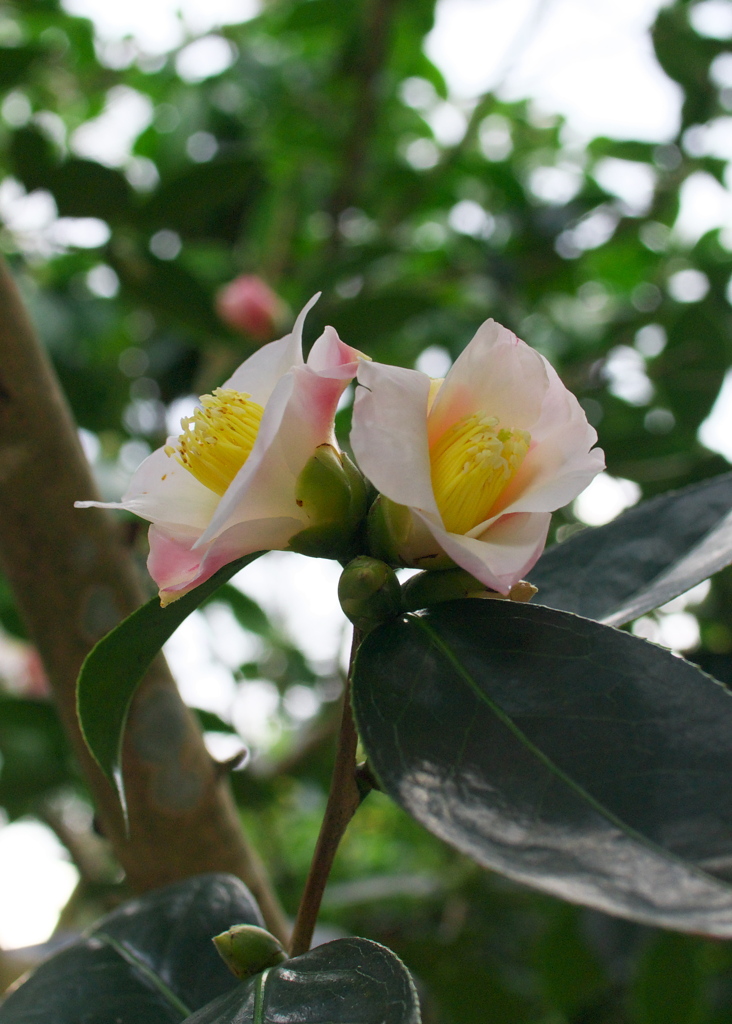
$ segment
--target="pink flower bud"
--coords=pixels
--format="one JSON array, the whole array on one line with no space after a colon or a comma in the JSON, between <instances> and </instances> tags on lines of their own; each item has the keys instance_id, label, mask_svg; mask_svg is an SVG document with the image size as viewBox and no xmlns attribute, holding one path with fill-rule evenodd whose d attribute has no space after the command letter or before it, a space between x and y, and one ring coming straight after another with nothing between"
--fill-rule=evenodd
<instances>
[{"instance_id":1,"label":"pink flower bud","mask_svg":"<svg viewBox=\"0 0 732 1024\"><path fill-rule=\"evenodd\" d=\"M217 313L225 323L237 330L247 334L259 341L267 341L276 333L278 323L281 319L283 303L273 290L257 275L241 275L222 288L218 293L216 300Z\"/></svg>"}]
</instances>

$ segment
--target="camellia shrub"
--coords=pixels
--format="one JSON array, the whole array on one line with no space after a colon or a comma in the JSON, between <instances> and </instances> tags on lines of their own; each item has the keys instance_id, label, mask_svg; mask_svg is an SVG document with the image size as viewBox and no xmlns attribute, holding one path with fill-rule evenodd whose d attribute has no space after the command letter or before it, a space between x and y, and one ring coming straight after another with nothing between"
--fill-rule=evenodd
<instances>
[{"instance_id":1,"label":"camellia shrub","mask_svg":"<svg viewBox=\"0 0 732 1024\"><path fill-rule=\"evenodd\" d=\"M67 0L0 0L0 822L32 816L54 830L79 872L79 883L57 926L71 943L28 951L28 960L55 953L0 1002L0 1024L728 1024L732 1005L732 480L721 421L729 385L731 240L719 198L729 181L730 25L725 3L689 0L658 4L642 46L665 77L676 120L648 138L578 138L573 121L548 110L542 74L510 76L473 99L461 98L430 57L446 6L433 0L282 0L243 5L240 24L222 24L221 4L201 4L202 21L178 18L168 53L148 53L141 38L112 39ZM328 561L310 563L325 574L354 633L349 669L286 620L319 617L321 589L299 590L298 560L283 551ZM552 22L531 17L507 50L485 39L494 67L528 66L534 29ZM157 652L194 611L180 690ZM12 981L26 955L0 949L0 989ZM260 697L274 709L259 735L248 714ZM588 61L576 62L578 98L591 95ZM625 101L607 61L615 114ZM539 83L520 99L509 79ZM687 661L641 636L674 644ZM3 654L23 665L12 679Z\"/></svg>"},{"instance_id":2,"label":"camellia shrub","mask_svg":"<svg viewBox=\"0 0 732 1024\"><path fill-rule=\"evenodd\" d=\"M325 886L340 839L371 790L380 788L422 826L479 864L553 895L645 924L719 938L732 936L732 889L724 876L732 851L732 701L726 688L691 664L619 627L692 587L732 560L732 473L644 502L606 526L582 531L543 552L552 511L574 499L605 465L593 427L546 359L492 320L482 326L443 380L367 359L328 327L303 360L301 334L309 303L287 336L256 351L139 468L119 506L151 521L149 569L160 593L101 640L87 658L78 681L78 716L89 748L125 803L120 751L129 703L144 671L179 623L240 569L273 547L341 561L339 597L353 628L353 645L328 805L290 939L269 934L258 908L241 883L225 875L198 876L123 905L34 973L0 1007L0 1021L146 1021L410 1024L421 1020L417 991L401 961L383 946L362 938L342 938L310 949ZM333 416L344 388L356 381L351 443L355 464L336 441ZM395 570L420 569L403 582Z\"/></svg>"}]
</instances>

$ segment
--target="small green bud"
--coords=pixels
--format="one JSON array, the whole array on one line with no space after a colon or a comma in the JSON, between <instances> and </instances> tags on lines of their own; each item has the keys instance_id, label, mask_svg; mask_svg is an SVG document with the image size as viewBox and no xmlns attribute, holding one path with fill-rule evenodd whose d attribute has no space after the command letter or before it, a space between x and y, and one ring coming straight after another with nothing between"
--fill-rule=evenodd
<instances>
[{"instance_id":1,"label":"small green bud","mask_svg":"<svg viewBox=\"0 0 732 1024\"><path fill-rule=\"evenodd\" d=\"M345 568L339 580L338 594L342 609L351 622L366 633L383 622L401 613L401 589L395 573L388 565L383 562L367 556L359 556L351 561Z\"/></svg>"},{"instance_id":2,"label":"small green bud","mask_svg":"<svg viewBox=\"0 0 732 1024\"><path fill-rule=\"evenodd\" d=\"M310 524L291 538L289 544L290 550L316 557L347 558L355 534L365 514L366 489L363 477L345 453L340 452L328 443L318 447L301 472L296 482L295 501L308 517Z\"/></svg>"},{"instance_id":3,"label":"small green bud","mask_svg":"<svg viewBox=\"0 0 732 1024\"><path fill-rule=\"evenodd\" d=\"M520 581L513 586L507 595L493 591L463 569L455 568L441 571L426 571L411 577L402 588L402 598L404 611L416 611L440 602L458 599L471 598L510 600L517 602L528 602L537 592L537 588L526 581Z\"/></svg>"},{"instance_id":4,"label":"small green bud","mask_svg":"<svg viewBox=\"0 0 732 1024\"><path fill-rule=\"evenodd\" d=\"M244 979L275 966L288 958L286 952L278 940L262 927L248 925L236 925L214 937L212 941L223 960L237 978Z\"/></svg>"},{"instance_id":5,"label":"small green bud","mask_svg":"<svg viewBox=\"0 0 732 1024\"><path fill-rule=\"evenodd\" d=\"M439 602L489 594L488 588L465 570L457 568L447 570L422 572L410 578L402 587L402 596L405 610L412 611L428 607Z\"/></svg>"}]
</instances>

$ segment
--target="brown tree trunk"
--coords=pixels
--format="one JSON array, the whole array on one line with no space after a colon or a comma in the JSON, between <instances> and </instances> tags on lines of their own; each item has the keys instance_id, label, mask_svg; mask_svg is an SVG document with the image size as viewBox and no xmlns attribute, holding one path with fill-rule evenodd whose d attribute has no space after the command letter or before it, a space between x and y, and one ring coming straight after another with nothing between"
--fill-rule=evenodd
<instances>
[{"instance_id":1,"label":"brown tree trunk","mask_svg":"<svg viewBox=\"0 0 732 1024\"><path fill-rule=\"evenodd\" d=\"M130 818L130 836L126 837L116 795L89 754L79 729L75 708L75 682L82 661L93 644L123 617L139 606L144 598L134 568L108 512L96 509L75 510L73 500L94 497L95 487L68 408L48 360L37 339L6 264L0 264L0 563L13 589L21 615L44 662L66 731L93 794L102 826L136 892L152 888L204 871L229 871L240 877L252 890L272 931L286 940L286 923L259 859L243 835L228 786L219 779L193 716L182 702L162 656L141 685L131 708L123 759Z\"/></svg>"}]
</instances>

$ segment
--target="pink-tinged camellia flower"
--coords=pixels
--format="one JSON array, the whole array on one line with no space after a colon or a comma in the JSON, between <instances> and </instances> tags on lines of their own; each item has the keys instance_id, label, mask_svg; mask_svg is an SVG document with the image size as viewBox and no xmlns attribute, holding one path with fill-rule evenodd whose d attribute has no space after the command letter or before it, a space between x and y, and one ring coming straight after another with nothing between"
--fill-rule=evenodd
<instances>
[{"instance_id":1,"label":"pink-tinged camellia flower","mask_svg":"<svg viewBox=\"0 0 732 1024\"><path fill-rule=\"evenodd\" d=\"M382 538L381 553L404 565L439 568L454 562L488 587L504 594L532 568L544 548L552 511L574 499L605 466L602 450L590 449L598 438L575 397L567 390L547 360L498 323L486 321L442 381L432 381L422 372L369 362L360 363L351 442L360 468L382 495L372 513L373 536Z\"/></svg>"},{"instance_id":2,"label":"pink-tinged camellia flower","mask_svg":"<svg viewBox=\"0 0 732 1024\"><path fill-rule=\"evenodd\" d=\"M225 564L255 551L286 548L294 536L314 525L295 497L298 478L320 446L328 445L337 450L333 426L337 402L348 383L355 375L359 353L342 342L333 328L327 327L312 349L305 364L302 354L302 330L304 318L317 296L301 312L291 334L256 351L213 395L205 395L194 415L181 420L182 432L149 456L136 471L120 503L76 502L77 507L97 506L126 509L151 522L148 568L160 589L161 603L168 604L206 580Z\"/></svg>"}]
</instances>

